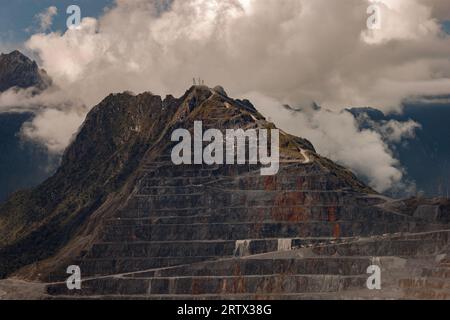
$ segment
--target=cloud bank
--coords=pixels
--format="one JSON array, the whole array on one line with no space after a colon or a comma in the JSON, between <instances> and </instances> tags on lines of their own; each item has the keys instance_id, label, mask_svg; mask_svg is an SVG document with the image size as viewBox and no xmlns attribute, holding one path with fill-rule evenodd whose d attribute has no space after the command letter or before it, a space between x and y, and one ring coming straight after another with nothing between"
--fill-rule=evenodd
<instances>
[{"instance_id":1,"label":"cloud bank","mask_svg":"<svg viewBox=\"0 0 450 320\"><path fill-rule=\"evenodd\" d=\"M80 99L78 99L75 92L66 92L56 87L53 87L36 96L33 88L22 90L11 89L0 94L0 112L31 112L35 114L35 117L24 125L21 132L23 138L37 142L45 146L50 153L61 154L70 143L74 134L80 126L89 110Z\"/></svg>"},{"instance_id":2,"label":"cloud bank","mask_svg":"<svg viewBox=\"0 0 450 320\"><path fill-rule=\"evenodd\" d=\"M192 76L200 76L211 86L219 84L225 87L231 96L243 96L251 91L278 102L265 113L275 117L279 112L278 104L307 105L316 102L333 113L321 112L303 119L297 119L296 133L312 140L323 154L345 164L357 172L370 178L373 185L382 191L401 179L401 169L378 132L358 131L350 116L338 111L350 106L370 106L386 111L400 111L401 100L416 96L446 94L450 93L450 37L443 32L438 20L450 17L450 8L447 0L381 0L377 2L381 15L381 29L367 30L367 8L373 2L368 0L263 0L116 0L116 4L98 19L84 18L79 28L62 33L41 33L33 35L26 43L27 48L34 53L65 97L62 102L75 96L80 103L73 103L64 114L82 114L87 111L82 105L91 107L111 92L130 90L137 92L148 91L180 95L191 83ZM39 134L44 142L48 134L67 137L75 131L72 125L65 130L63 126L53 132L40 129L40 124L35 120L33 134ZM47 112L44 123L51 124L51 116L56 116L55 121L65 121L61 115ZM295 125L283 117L278 124L282 128ZM62 147L63 143L50 144Z\"/></svg>"},{"instance_id":3,"label":"cloud bank","mask_svg":"<svg viewBox=\"0 0 450 320\"><path fill-rule=\"evenodd\" d=\"M360 130L357 120L351 113L345 110L338 112L320 108L305 107L300 110L294 110L280 107L279 102L256 92L246 94L258 107L261 112L289 133L308 138L316 148L319 154L334 160L351 169L370 184L370 186L381 192L397 192L400 185L404 194L406 187L413 190L408 182L404 181L405 173L399 162L394 156L389 144L393 142L398 143L414 138L416 130L421 127L413 121L400 122L396 121L389 121L372 130ZM273 112L274 108L278 112Z\"/></svg>"},{"instance_id":4,"label":"cloud bank","mask_svg":"<svg viewBox=\"0 0 450 320\"><path fill-rule=\"evenodd\" d=\"M450 89L450 39L442 33L439 23L433 15L433 7L446 1L394 0L380 0L381 28L375 31L367 30L366 24L369 1L353 0L340 1L318 0L179 0L172 1L118 0L115 6L99 19L85 18L79 30L70 30L63 34L35 34L27 43L28 48L37 53L44 67L62 88L72 87L84 93L86 104L94 104L110 92L130 89L138 92L148 90L166 93L182 93L194 75L199 75L211 84L221 83L233 95L256 90L275 98L291 103L315 101L325 107L333 109L359 105L376 107L388 110L398 107L403 98L412 95L428 95L448 93ZM161 13L161 7L169 7Z\"/></svg>"}]
</instances>

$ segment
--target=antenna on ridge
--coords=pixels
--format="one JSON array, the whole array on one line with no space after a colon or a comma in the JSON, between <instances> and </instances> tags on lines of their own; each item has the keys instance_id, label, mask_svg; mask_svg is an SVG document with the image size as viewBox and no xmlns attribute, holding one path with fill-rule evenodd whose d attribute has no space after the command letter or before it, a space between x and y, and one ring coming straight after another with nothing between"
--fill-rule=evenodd
<instances>
[{"instance_id":1,"label":"antenna on ridge","mask_svg":"<svg viewBox=\"0 0 450 320\"><path fill-rule=\"evenodd\" d=\"M195 86L200 85L204 85L205 83L205 81L199 77L198 78L197 80L194 76L193 81L193 85Z\"/></svg>"}]
</instances>

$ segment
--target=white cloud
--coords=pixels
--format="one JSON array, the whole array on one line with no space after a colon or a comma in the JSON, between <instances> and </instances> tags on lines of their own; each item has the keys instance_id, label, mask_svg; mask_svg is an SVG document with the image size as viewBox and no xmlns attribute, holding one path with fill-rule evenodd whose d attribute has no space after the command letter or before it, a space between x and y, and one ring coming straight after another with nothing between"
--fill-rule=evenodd
<instances>
[{"instance_id":1,"label":"white cloud","mask_svg":"<svg viewBox=\"0 0 450 320\"><path fill-rule=\"evenodd\" d=\"M381 192L387 191L403 180L403 171L400 164L384 141L382 135L374 130L360 130L355 118L347 111L336 112L323 109L317 110L310 108L305 108L299 112L293 111L280 107L280 103L273 99L263 96L259 93L253 92L245 95L255 102L263 114L269 118L289 133L309 139L316 148L319 154L334 160L351 169L358 175L367 179L372 187Z\"/></svg>"},{"instance_id":2,"label":"white cloud","mask_svg":"<svg viewBox=\"0 0 450 320\"><path fill-rule=\"evenodd\" d=\"M432 11L432 16L440 20L450 20L450 2L445 0L421 0L420 2L426 5L427 6L431 7Z\"/></svg>"},{"instance_id":3,"label":"white cloud","mask_svg":"<svg viewBox=\"0 0 450 320\"><path fill-rule=\"evenodd\" d=\"M46 145L49 151L53 153L62 153L68 144L72 141L73 135L78 129L80 124L84 119L84 114L74 111L76 110L64 111L53 109L46 109L38 112L32 121L25 124L22 128L22 133L25 138L41 142Z\"/></svg>"},{"instance_id":4,"label":"white cloud","mask_svg":"<svg viewBox=\"0 0 450 320\"><path fill-rule=\"evenodd\" d=\"M367 8L370 1L352 0L343 1L313 0L175 0L169 11L160 14L151 0L121 0L99 20L83 19L81 30L70 30L63 34L39 34L32 37L27 46L38 53L45 67L61 87L71 87L82 92L88 106L93 104L112 91L132 90L136 92L151 90L155 92L179 94L185 90L193 75L200 75L212 85L221 83L233 96L253 90L293 103L316 101L327 108L341 109L350 105L374 106L389 110L397 107L402 99L411 95L446 93L450 91L450 38L442 35L432 7L443 1L404 0L382 1L382 29L371 34L366 31Z\"/></svg>"},{"instance_id":5,"label":"white cloud","mask_svg":"<svg viewBox=\"0 0 450 320\"><path fill-rule=\"evenodd\" d=\"M405 0L378 0L373 2L380 8L381 28L376 31L367 31L363 32L363 39L368 43L377 44L394 40L418 40L428 37L432 37L440 32L440 25L435 19L431 19L432 7L417 1ZM405 18L405 13L408 13L408 19Z\"/></svg>"},{"instance_id":6,"label":"white cloud","mask_svg":"<svg viewBox=\"0 0 450 320\"><path fill-rule=\"evenodd\" d=\"M412 120L401 122L394 120L389 121L384 121L378 125L374 124L374 129L380 133L385 140L390 143L399 143L406 139L411 139L415 138L416 132L422 126L416 122Z\"/></svg>"},{"instance_id":7,"label":"white cloud","mask_svg":"<svg viewBox=\"0 0 450 320\"><path fill-rule=\"evenodd\" d=\"M58 11L56 7L54 6L50 6L44 11L40 13L35 16L39 24L39 30L40 32L44 32L50 29L51 25L52 25L54 16L57 15Z\"/></svg>"}]
</instances>

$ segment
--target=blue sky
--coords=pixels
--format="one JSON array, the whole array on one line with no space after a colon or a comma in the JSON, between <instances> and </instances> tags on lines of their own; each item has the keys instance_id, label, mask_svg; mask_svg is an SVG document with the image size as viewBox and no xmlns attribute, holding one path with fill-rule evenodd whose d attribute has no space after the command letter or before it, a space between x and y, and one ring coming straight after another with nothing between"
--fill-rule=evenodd
<instances>
[{"instance_id":1,"label":"blue sky","mask_svg":"<svg viewBox=\"0 0 450 320\"><path fill-rule=\"evenodd\" d=\"M0 43L14 44L22 42L28 38L32 33L36 31L37 23L34 15L43 11L50 6L54 6L58 8L58 15L54 17L53 31L61 30L65 30L66 21L67 17L66 10L69 5L75 4L80 6L83 17L89 16L96 17L100 15L106 7L114 2L113 0L60 0L56 1L46 0L0 0Z\"/></svg>"}]
</instances>

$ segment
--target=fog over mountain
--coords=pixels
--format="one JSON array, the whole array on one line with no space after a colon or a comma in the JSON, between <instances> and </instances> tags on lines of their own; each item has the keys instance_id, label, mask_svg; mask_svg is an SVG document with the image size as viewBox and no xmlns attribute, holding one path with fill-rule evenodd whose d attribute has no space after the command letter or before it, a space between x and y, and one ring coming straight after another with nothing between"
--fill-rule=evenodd
<instances>
[{"instance_id":1,"label":"fog over mountain","mask_svg":"<svg viewBox=\"0 0 450 320\"><path fill-rule=\"evenodd\" d=\"M450 149L449 145L450 129L448 122L450 115L450 106L447 98L443 99L435 98L420 102L406 104L401 114L390 114L386 115L377 110L361 108L356 108L351 110L357 119L361 129L370 129L378 131L387 131L386 142L392 151L402 164L405 170L405 179L414 182L417 191L421 191L430 196L450 197ZM405 121L419 125L416 129L409 127L410 130L414 130L414 138L403 140L395 139L399 132L398 127L389 126L388 123L405 123ZM388 138L391 133L391 139Z\"/></svg>"}]
</instances>

